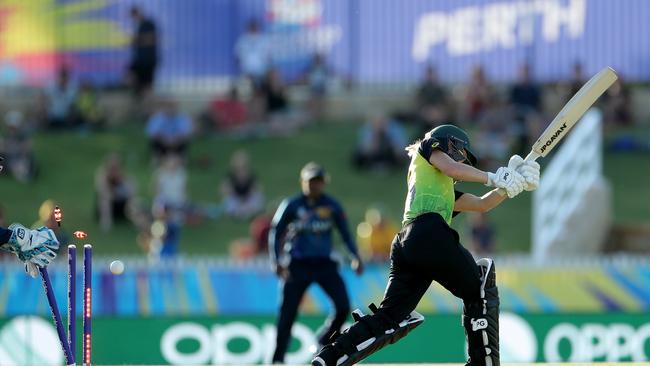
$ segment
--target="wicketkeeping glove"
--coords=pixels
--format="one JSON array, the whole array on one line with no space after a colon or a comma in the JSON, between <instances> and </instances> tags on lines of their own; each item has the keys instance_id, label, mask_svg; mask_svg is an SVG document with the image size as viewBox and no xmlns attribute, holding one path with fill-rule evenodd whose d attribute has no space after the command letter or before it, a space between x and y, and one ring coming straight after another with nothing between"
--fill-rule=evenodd
<instances>
[{"instance_id":1,"label":"wicketkeeping glove","mask_svg":"<svg viewBox=\"0 0 650 366\"><path fill-rule=\"evenodd\" d=\"M19 224L15 223L7 228L13 232L9 241L5 246L6 249L16 254L20 260L25 263L26 271L33 277L38 276L38 268L43 268L50 264L56 257L59 247L59 243L53 231L46 227L31 230Z\"/></svg>"}]
</instances>

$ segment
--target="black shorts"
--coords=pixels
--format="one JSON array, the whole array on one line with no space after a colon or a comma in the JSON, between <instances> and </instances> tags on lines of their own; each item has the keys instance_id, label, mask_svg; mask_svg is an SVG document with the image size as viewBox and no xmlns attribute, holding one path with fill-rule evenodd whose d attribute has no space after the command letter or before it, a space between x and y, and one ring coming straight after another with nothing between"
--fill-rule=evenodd
<instances>
[{"instance_id":1,"label":"black shorts","mask_svg":"<svg viewBox=\"0 0 650 366\"><path fill-rule=\"evenodd\" d=\"M419 216L411 222L404 226L394 239L391 250L391 265L388 284L380 308L395 320L400 321L413 311L429 287L432 281L436 281L456 296L467 302L479 301L481 284L479 270L471 253L460 244L458 233L446 223L438 213L428 213Z\"/></svg>"}]
</instances>

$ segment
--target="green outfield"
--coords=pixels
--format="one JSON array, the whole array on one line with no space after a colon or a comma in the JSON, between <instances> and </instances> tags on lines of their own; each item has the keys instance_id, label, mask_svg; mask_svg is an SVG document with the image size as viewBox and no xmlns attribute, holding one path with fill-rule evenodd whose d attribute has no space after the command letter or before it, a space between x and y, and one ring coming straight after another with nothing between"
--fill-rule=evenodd
<instances>
[{"instance_id":1,"label":"green outfield","mask_svg":"<svg viewBox=\"0 0 650 366\"><path fill-rule=\"evenodd\" d=\"M297 137L236 140L202 134L191 146L189 163L189 196L196 203L216 203L219 199L219 184L225 175L229 158L233 151L244 148L252 155L254 166L271 206L285 196L296 193L298 189L298 170L308 160L318 160L328 168L332 177L330 191L343 202L353 227L362 220L364 210L371 204L381 204L393 220L399 221L402 213L405 190L405 171L381 174L359 173L351 167L349 158L356 140L359 125L355 123L333 123L309 127ZM151 201L151 167L146 139L141 125L131 125L100 133L83 135L73 132L38 134L35 146L41 173L37 181L29 184L19 184L5 176L0 179L2 202L9 222L18 221L30 224L36 221L38 206L46 199L54 199L65 208L65 227L70 231L81 229L88 232L98 254L111 253L140 253L135 241L136 232L131 226L119 226L107 234L101 232L93 217L94 198L93 191L93 177L97 166L110 151L122 151L129 172L135 176L139 185L139 192L147 203ZM638 167L650 166L650 154L627 153L623 154L607 154L605 158L605 172L612 183L614 195L614 217L616 221L629 223L643 220L647 207L637 196L650 185L650 174L638 174ZM490 214L497 226L499 252L528 251L530 235L530 194L526 193L515 200L508 201ZM189 254L226 253L229 241L248 235L248 223L222 219L185 228L182 234L182 251ZM462 185L460 188L481 193L485 188L478 185Z\"/></svg>"},{"instance_id":2,"label":"green outfield","mask_svg":"<svg viewBox=\"0 0 650 366\"><path fill-rule=\"evenodd\" d=\"M643 366L650 365L650 362L604 362L586 363L502 363L501 366ZM397 364L390 364L386 363L376 364L371 364L361 363L357 365L372 366L463 366L466 364L456 363L419 363ZM112 366L146 366L144 365L109 365ZM240 365L243 366L249 366L249 365ZM147 365L150 366L156 366L154 365Z\"/></svg>"}]
</instances>

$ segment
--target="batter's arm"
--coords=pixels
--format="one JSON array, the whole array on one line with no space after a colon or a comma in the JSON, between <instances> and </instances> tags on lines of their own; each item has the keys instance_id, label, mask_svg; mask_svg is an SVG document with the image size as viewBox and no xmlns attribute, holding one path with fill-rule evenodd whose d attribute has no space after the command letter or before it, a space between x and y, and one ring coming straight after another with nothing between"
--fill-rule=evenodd
<instances>
[{"instance_id":1,"label":"batter's arm","mask_svg":"<svg viewBox=\"0 0 650 366\"><path fill-rule=\"evenodd\" d=\"M498 193L498 189L494 189L479 197L473 194L465 193L456 200L454 206L454 211L463 212L486 212L502 203L507 197Z\"/></svg>"},{"instance_id":2,"label":"batter's arm","mask_svg":"<svg viewBox=\"0 0 650 366\"><path fill-rule=\"evenodd\" d=\"M469 182L473 182L485 184L488 182L488 174L485 172L466 164L457 162L450 157L445 153L439 150L434 150L429 158L429 162L435 167L439 169L442 173L457 181Z\"/></svg>"}]
</instances>

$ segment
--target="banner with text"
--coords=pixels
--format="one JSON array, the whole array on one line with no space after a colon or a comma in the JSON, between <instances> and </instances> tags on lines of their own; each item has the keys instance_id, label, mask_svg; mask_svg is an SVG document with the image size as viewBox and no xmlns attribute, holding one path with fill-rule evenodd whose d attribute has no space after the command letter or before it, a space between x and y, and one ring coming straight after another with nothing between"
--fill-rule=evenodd
<instances>
[{"instance_id":1,"label":"banner with text","mask_svg":"<svg viewBox=\"0 0 650 366\"><path fill-rule=\"evenodd\" d=\"M100 317L93 320L93 361L97 364L138 364L203 365L252 364L269 363L275 342L276 329L273 316L253 317L220 317L216 318L198 317L176 318L114 318ZM650 319L644 314L572 315L517 315L513 313L502 313L500 319L501 354L503 362L535 362L646 361L650 360ZM373 355L367 362L405 363L416 362L462 362L465 358L465 342L459 316L452 315L427 316L425 323L399 342ZM62 365L63 358L54 328L49 319L37 317L18 317L0 321L0 364L4 366ZM305 364L310 360L315 342L315 332L324 321L324 317L302 317L293 327L293 341L285 361L290 364ZM77 344L78 354L82 351Z\"/></svg>"},{"instance_id":2,"label":"banner with text","mask_svg":"<svg viewBox=\"0 0 650 366\"><path fill-rule=\"evenodd\" d=\"M324 55L335 73L364 82L411 82L419 79L426 64L435 64L444 81L465 81L474 66L483 65L490 79L509 82L517 76L517 67L526 61L532 64L535 78L545 81L567 78L574 63L582 62L587 76L607 65L612 66L628 80L650 81L650 45L645 38L649 31L650 2L642 0L613 1L600 0L413 0L402 4L391 0L196 0L189 2L151 1L141 2L144 13L156 22L159 30L160 68L158 75L161 82L204 82L237 76L239 70L234 48L245 33L249 20L256 19L262 23L261 38L255 42L268 51L269 59L291 79L298 79L316 53ZM0 0L0 16L3 26L0 36L0 84L39 84L51 79L57 65L66 64L72 68L75 75L103 83L116 83L122 79L130 57L130 44L135 25L129 18L129 3L104 0L75 2L65 0L31 1Z\"/></svg>"}]
</instances>

